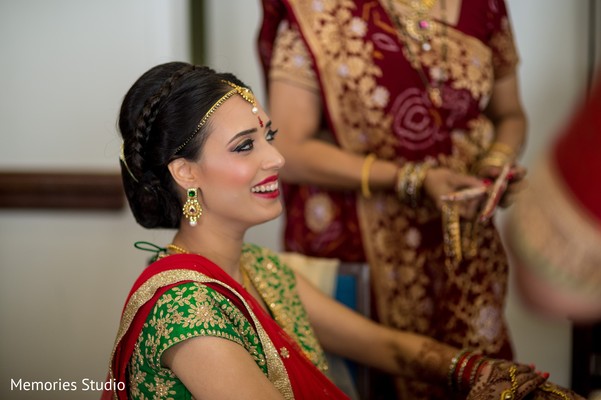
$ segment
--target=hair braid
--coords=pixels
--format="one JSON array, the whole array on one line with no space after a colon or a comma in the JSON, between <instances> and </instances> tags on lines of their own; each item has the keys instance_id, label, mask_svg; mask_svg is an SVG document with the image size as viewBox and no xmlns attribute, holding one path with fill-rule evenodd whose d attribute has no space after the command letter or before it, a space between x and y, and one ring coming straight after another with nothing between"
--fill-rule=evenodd
<instances>
[{"instance_id":1,"label":"hair braid","mask_svg":"<svg viewBox=\"0 0 601 400\"><path fill-rule=\"evenodd\" d=\"M175 72L164 82L156 93L149 97L145 104L137 121L129 154L129 158L133 167L132 172L142 180L144 176L148 177L149 170L145 164L145 149L151 134L154 122L160 110L160 106L163 100L167 98L180 78L195 68L193 65L186 65ZM146 182L152 186L156 182Z\"/></svg>"}]
</instances>

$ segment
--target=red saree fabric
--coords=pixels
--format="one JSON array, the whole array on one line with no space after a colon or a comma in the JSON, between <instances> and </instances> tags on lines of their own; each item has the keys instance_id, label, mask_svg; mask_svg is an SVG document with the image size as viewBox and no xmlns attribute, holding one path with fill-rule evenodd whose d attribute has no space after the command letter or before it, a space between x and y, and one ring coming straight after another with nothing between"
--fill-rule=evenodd
<instances>
[{"instance_id":1,"label":"red saree fabric","mask_svg":"<svg viewBox=\"0 0 601 400\"><path fill-rule=\"evenodd\" d=\"M209 278L219 281L220 284L207 282L203 283L224 295L239 309L246 315L249 321L253 320L246 307L238 296L222 284L229 286L241 296L257 318L260 325L265 331L278 352L285 348L290 356L281 356L295 399L347 399L346 395L342 392L308 360L296 343L239 283L234 280L218 266L200 255L188 254L179 254L162 258L146 268L134 284L126 303L122 325L128 311L127 305L137 296L143 295L145 283L164 272L190 271L199 273ZM127 367L134 348L146 320L158 299L170 288L190 280L183 279L160 287L154 294L137 309L131 323L121 338L118 337L110 364L111 372L108 379L114 379L118 382L127 382ZM112 392L104 391L102 400L115 399L124 400L129 398L127 390Z\"/></svg>"},{"instance_id":2,"label":"red saree fabric","mask_svg":"<svg viewBox=\"0 0 601 400\"><path fill-rule=\"evenodd\" d=\"M601 172L601 158L599 154L601 147L601 70L597 75L597 81L585 106L581 107L573 117L573 119L554 146L553 159L562 178L574 197L587 212L594 216L596 224L601 228L601 191L595 188Z\"/></svg>"}]
</instances>

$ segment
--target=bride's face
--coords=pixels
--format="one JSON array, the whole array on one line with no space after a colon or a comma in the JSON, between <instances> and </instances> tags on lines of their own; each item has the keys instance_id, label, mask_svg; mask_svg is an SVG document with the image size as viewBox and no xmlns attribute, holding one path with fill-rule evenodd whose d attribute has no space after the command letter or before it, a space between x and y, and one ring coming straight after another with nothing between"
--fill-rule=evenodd
<instances>
[{"instance_id":1,"label":"bride's face","mask_svg":"<svg viewBox=\"0 0 601 400\"><path fill-rule=\"evenodd\" d=\"M260 106L257 115L251 112L252 106L239 96L235 95L220 106L209 120L209 133L196 166L199 172L202 205L204 209L203 217L211 215L226 223L240 223L246 228L276 218L282 211L278 174L285 160L272 144L276 133L264 111Z\"/></svg>"}]
</instances>

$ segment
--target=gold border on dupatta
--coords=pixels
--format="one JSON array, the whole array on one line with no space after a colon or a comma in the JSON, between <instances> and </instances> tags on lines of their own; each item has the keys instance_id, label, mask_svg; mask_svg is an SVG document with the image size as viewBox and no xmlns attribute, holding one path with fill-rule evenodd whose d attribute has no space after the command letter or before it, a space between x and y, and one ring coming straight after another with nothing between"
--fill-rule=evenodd
<instances>
[{"instance_id":1,"label":"gold border on dupatta","mask_svg":"<svg viewBox=\"0 0 601 400\"><path fill-rule=\"evenodd\" d=\"M175 269L157 274L145 282L130 298L125 308L118 331L116 340L110 357L109 372L110 379L114 378L112 367L112 362L118 345L130 327L139 308L151 299L159 288L172 284L185 281L192 281L202 283L213 283L222 286L235 294L245 307L251 317L260 340L264 348L268 371L268 378L286 399L295 399L289 378L283 362L275 346L246 301L238 292L228 285L198 272L184 269ZM113 399L118 400L117 393L113 392Z\"/></svg>"}]
</instances>

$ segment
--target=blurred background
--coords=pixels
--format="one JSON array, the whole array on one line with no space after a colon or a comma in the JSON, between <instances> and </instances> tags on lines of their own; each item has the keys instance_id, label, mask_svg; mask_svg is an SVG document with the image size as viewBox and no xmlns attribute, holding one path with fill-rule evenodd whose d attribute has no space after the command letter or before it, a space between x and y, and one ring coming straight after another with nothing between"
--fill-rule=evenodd
<instances>
[{"instance_id":1,"label":"blurred background","mask_svg":"<svg viewBox=\"0 0 601 400\"><path fill-rule=\"evenodd\" d=\"M85 180L86 174L117 174L120 142L115 126L121 100L132 83L151 66L173 60L201 60L215 69L233 72L253 87L260 100L264 98L255 42L260 19L259 0L18 0L0 0L0 174L18 172L61 172L82 174L86 188L98 185L94 179ZM100 392L82 390L81 379L103 382L124 299L150 254L136 250L132 243L142 240L164 245L170 241L171 231L148 231L136 225L126 204L121 207L78 209L59 209L0 207L0 399L98 399ZM594 17L590 15L597 0L507 0L521 59L519 70L522 96L529 120L529 138L523 161L529 166L557 133L586 92L595 65L599 65L601 42L599 29L592 29L594 19L599 27L601 3L597 5ZM572 325L567 321L548 320L524 308L512 288L507 314L516 347L517 359L550 373L553 381L566 386L571 385ZM76 381L80 391L31 392L11 390L11 381ZM280 219L252 229L247 240L279 250ZM28 201L43 203L33 191Z\"/></svg>"}]
</instances>

